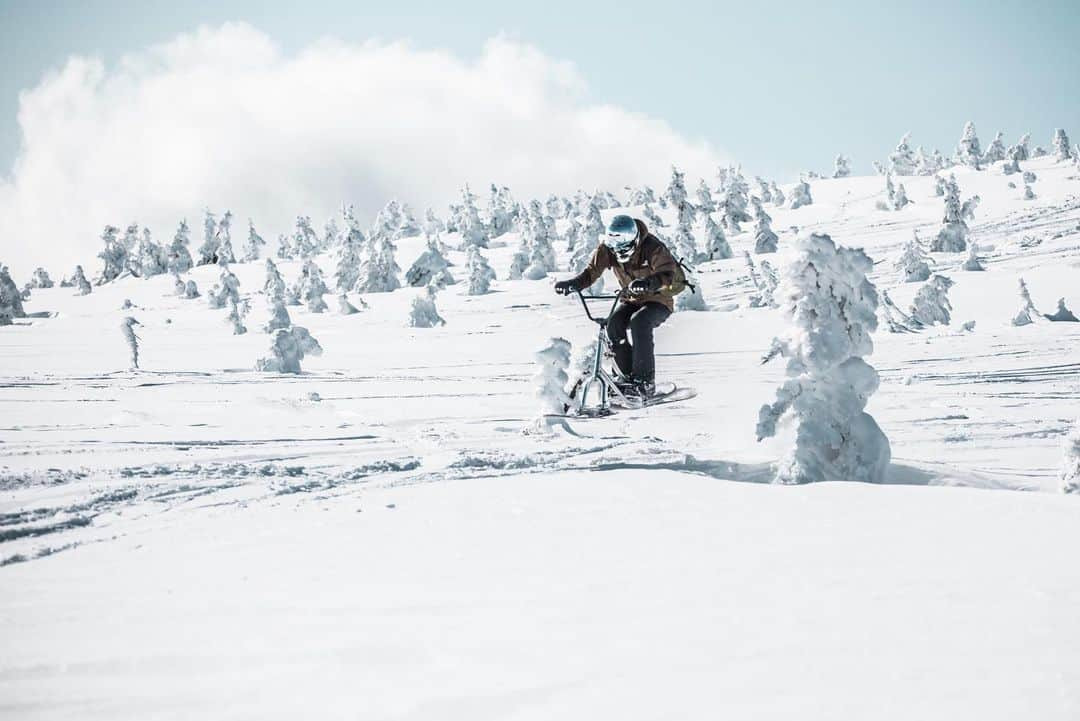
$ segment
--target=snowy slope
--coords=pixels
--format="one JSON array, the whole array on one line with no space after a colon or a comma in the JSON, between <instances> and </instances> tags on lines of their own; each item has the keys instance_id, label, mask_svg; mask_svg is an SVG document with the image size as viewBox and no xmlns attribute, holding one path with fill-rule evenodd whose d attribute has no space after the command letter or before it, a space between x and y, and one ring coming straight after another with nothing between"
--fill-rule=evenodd
<instances>
[{"instance_id":1,"label":"snowy slope","mask_svg":"<svg viewBox=\"0 0 1080 721\"><path fill-rule=\"evenodd\" d=\"M1075 718L1080 712L1080 570L1059 552L1080 544L1080 502L1056 493L1062 438L1080 411L1080 323L1011 324L1021 275L1041 310L1052 311L1059 296L1080 312L1080 183L1075 168L1044 158L1024 164L1039 177L1029 202L997 171L955 171L964 197L982 196L971 231L988 271L960 272L963 255L935 254L936 268L952 277L953 324L913 334L876 333L873 357L883 383L868 408L891 440L894 459L887 486L763 487L786 438L756 444L753 425L784 371L758 361L783 323L776 310L748 308L749 283L741 251L752 248L751 232L729 237L737 258L704 265L698 275L712 312L675 314L658 332L658 375L699 390L692 401L569 424L572 431L545 439L520 433L534 413L531 352L559 334L582 348L595 333L575 300L555 297L548 281L496 281L491 295L468 297L459 283L438 296L442 328L405 328L413 289L364 296L371 308L353 317L288 310L326 349L294 378L251 371L268 347L262 264L233 266L252 307L246 336L234 336L222 310L172 296L171 278L124 279L79 298L62 288L34 291L26 310L50 314L0 331L0 638L0 708L6 717L126 718L211 716L395 718L732 718ZM794 211L767 206L783 252L797 226L867 250L877 263L873 280L905 308L918 284L899 284L891 263L915 228L928 240L942 216L931 178L904 178L913 205L895 213L877 210L883 178L811 180L814 204ZM139 318L143 370L131 373L118 325L126 314ZM508 235L486 255L502 279L517 241ZM398 261L405 269L423 248L420 238L400 242ZM191 273L205 294L218 274L205 266ZM289 283L300 265L280 264ZM1048 491L989 493L986 488Z\"/></svg>"}]
</instances>

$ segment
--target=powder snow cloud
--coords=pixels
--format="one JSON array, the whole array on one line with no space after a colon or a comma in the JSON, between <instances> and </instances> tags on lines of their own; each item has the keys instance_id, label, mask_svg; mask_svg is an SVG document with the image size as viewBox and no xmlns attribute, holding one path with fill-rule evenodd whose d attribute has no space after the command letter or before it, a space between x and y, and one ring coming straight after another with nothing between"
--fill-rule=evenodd
<instances>
[{"instance_id":1,"label":"powder snow cloud","mask_svg":"<svg viewBox=\"0 0 1080 721\"><path fill-rule=\"evenodd\" d=\"M392 196L421 210L430 204L441 214L465 181L484 199L490 182L509 185L519 199L597 188L617 190L628 184L665 184L673 162L695 176L711 177L723 155L703 142L688 141L657 117L591 102L583 78L573 66L504 36L488 40L478 58L470 62L445 51L416 49L404 43L320 41L294 54L283 53L268 36L244 23L202 29L124 57L109 68L98 58L74 57L20 97L19 123L24 141L11 171L0 182L0 257L21 277L43 263L58 277L79 261L95 269L101 227L136 222L150 227L160 241L171 237L179 220L186 217L198 236L203 208L232 211L241 225L250 217L268 240L290 230L297 214L311 215L318 225L348 201L367 219Z\"/></svg>"}]
</instances>

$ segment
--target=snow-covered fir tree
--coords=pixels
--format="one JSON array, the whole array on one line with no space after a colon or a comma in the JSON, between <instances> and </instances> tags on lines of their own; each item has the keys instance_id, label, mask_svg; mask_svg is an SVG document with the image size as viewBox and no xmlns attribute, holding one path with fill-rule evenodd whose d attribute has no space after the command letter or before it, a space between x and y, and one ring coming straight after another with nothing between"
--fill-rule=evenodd
<instances>
[{"instance_id":1,"label":"snow-covered fir tree","mask_svg":"<svg viewBox=\"0 0 1080 721\"><path fill-rule=\"evenodd\" d=\"M190 240L190 231L185 219L179 225L167 252L168 261L167 268L168 272L176 274L188 272L193 266L193 261L188 248Z\"/></svg>"},{"instance_id":2,"label":"snow-covered fir tree","mask_svg":"<svg viewBox=\"0 0 1080 721\"><path fill-rule=\"evenodd\" d=\"M557 271L554 248L551 243L550 238L542 224L530 218L527 228L522 232L528 239L529 257L527 266L522 274L525 279L538 280L547 277L547 273Z\"/></svg>"},{"instance_id":3,"label":"snow-covered fir tree","mask_svg":"<svg viewBox=\"0 0 1080 721\"><path fill-rule=\"evenodd\" d=\"M813 202L810 190L810 186L803 179L792 188L791 195L789 199L789 207L792 209L797 209L804 206L809 205Z\"/></svg>"},{"instance_id":4,"label":"snow-covered fir tree","mask_svg":"<svg viewBox=\"0 0 1080 721\"><path fill-rule=\"evenodd\" d=\"M939 170L934 163L932 157L927 155L923 147L919 145L915 152L915 174L921 176L929 176L933 175Z\"/></svg>"},{"instance_id":5,"label":"snow-covered fir tree","mask_svg":"<svg viewBox=\"0 0 1080 721\"><path fill-rule=\"evenodd\" d=\"M553 425L559 422L551 417L562 416L570 402L566 389L569 379L568 371L571 358L571 344L565 339L552 336L543 348L534 353L536 368L532 381L535 389L534 394L539 404L537 416L525 430L529 432L547 433Z\"/></svg>"},{"instance_id":6,"label":"snow-covered fir tree","mask_svg":"<svg viewBox=\"0 0 1080 721\"><path fill-rule=\"evenodd\" d=\"M1029 160L1031 156L1030 147L1030 134L1026 133L1021 136L1016 145L1010 147L1009 152L1010 156L1015 155L1016 159L1020 161L1025 161Z\"/></svg>"},{"instance_id":7,"label":"snow-covered fir tree","mask_svg":"<svg viewBox=\"0 0 1080 721\"><path fill-rule=\"evenodd\" d=\"M905 133L900 140L894 151L889 156L889 170L893 175L902 176L908 176L915 175L917 170L917 162L916 157L909 144L910 138L910 133Z\"/></svg>"},{"instance_id":8,"label":"snow-covered fir tree","mask_svg":"<svg viewBox=\"0 0 1080 721\"><path fill-rule=\"evenodd\" d=\"M756 267L752 258L748 252L744 252L744 259L747 265L748 273L755 290L749 297L749 306L753 308L768 307L779 307L774 296L779 283L779 276L769 263L765 260L761 261L760 269Z\"/></svg>"},{"instance_id":9,"label":"snow-covered fir tree","mask_svg":"<svg viewBox=\"0 0 1080 721\"><path fill-rule=\"evenodd\" d=\"M269 298L270 312L270 316L263 328L264 332L268 333L272 333L280 329L286 329L291 327L292 323L283 298Z\"/></svg>"},{"instance_id":10,"label":"snow-covered fir tree","mask_svg":"<svg viewBox=\"0 0 1080 721\"><path fill-rule=\"evenodd\" d=\"M653 228L660 228L665 227L665 223L650 205L644 205L642 211L642 215L647 222L648 227Z\"/></svg>"},{"instance_id":11,"label":"snow-covered fir tree","mask_svg":"<svg viewBox=\"0 0 1080 721\"><path fill-rule=\"evenodd\" d=\"M495 184L491 184L487 211L488 219L488 235L492 238L498 237L512 230L512 222L509 210L505 205L505 197Z\"/></svg>"},{"instance_id":12,"label":"snow-covered fir tree","mask_svg":"<svg viewBox=\"0 0 1080 721\"><path fill-rule=\"evenodd\" d=\"M286 284L275 263L269 258L265 258L265 280L263 288L269 303L276 300L284 302L286 290Z\"/></svg>"},{"instance_id":13,"label":"snow-covered fir tree","mask_svg":"<svg viewBox=\"0 0 1080 721\"><path fill-rule=\"evenodd\" d=\"M142 236L138 245L139 265L139 274L143 279L166 273L169 269L169 259L167 250L153 240L150 228L143 228Z\"/></svg>"},{"instance_id":14,"label":"snow-covered fir tree","mask_svg":"<svg viewBox=\"0 0 1080 721\"><path fill-rule=\"evenodd\" d=\"M708 311L709 308L699 287L691 290L686 290L675 297L675 310L679 312L687 311L698 312Z\"/></svg>"},{"instance_id":15,"label":"snow-covered fir tree","mask_svg":"<svg viewBox=\"0 0 1080 721\"><path fill-rule=\"evenodd\" d=\"M446 227L442 220L438 218L433 209L429 207L426 209L422 228L425 233L432 235L446 231ZM349 225L347 221L347 230ZM351 213L351 205L349 209Z\"/></svg>"},{"instance_id":16,"label":"snow-covered fir tree","mask_svg":"<svg viewBox=\"0 0 1080 721\"><path fill-rule=\"evenodd\" d=\"M203 243L198 250L198 265L214 264L217 262L218 250L218 241L216 216L207 208L204 214L204 239Z\"/></svg>"},{"instance_id":17,"label":"snow-covered fir tree","mask_svg":"<svg viewBox=\"0 0 1080 721\"><path fill-rule=\"evenodd\" d=\"M208 303L211 308L218 309L226 307L230 300L236 303L240 303L239 290L239 281L235 275L226 267L222 267L221 272L220 281L207 295Z\"/></svg>"},{"instance_id":18,"label":"snow-covered fir tree","mask_svg":"<svg viewBox=\"0 0 1080 721\"><path fill-rule=\"evenodd\" d=\"M320 242L317 234L312 227L310 216L297 216L296 222L291 244L292 257L302 259L309 259L320 252Z\"/></svg>"},{"instance_id":19,"label":"snow-covered fir tree","mask_svg":"<svg viewBox=\"0 0 1080 721\"><path fill-rule=\"evenodd\" d=\"M1058 322L1080 322L1080 320L1067 306L1064 298L1059 298L1055 312L1051 314L1044 314L1044 317L1051 321Z\"/></svg>"},{"instance_id":20,"label":"snow-covered fir tree","mask_svg":"<svg viewBox=\"0 0 1080 721\"><path fill-rule=\"evenodd\" d=\"M663 195L663 199L673 207L678 207L680 203L686 202L688 198L688 194L685 184L685 173L672 166L671 178L667 187Z\"/></svg>"},{"instance_id":21,"label":"snow-covered fir tree","mask_svg":"<svg viewBox=\"0 0 1080 721\"><path fill-rule=\"evenodd\" d=\"M23 305L23 297L12 277L7 266L0 265L0 325L10 325L12 319L26 317Z\"/></svg>"},{"instance_id":22,"label":"snow-covered fir tree","mask_svg":"<svg viewBox=\"0 0 1080 721\"><path fill-rule=\"evenodd\" d=\"M930 277L931 273L928 261L929 259L923 249L916 232L912 239L906 243L903 250L894 265L900 276L901 282L926 282Z\"/></svg>"},{"instance_id":23,"label":"snow-covered fir tree","mask_svg":"<svg viewBox=\"0 0 1080 721\"><path fill-rule=\"evenodd\" d=\"M271 339L270 355L258 360L256 364L256 370L263 372L300 374L301 370L301 362L307 355L318 356L324 351L315 338L311 336L306 328L298 326L292 326L287 328L278 329L273 332Z\"/></svg>"},{"instance_id":24,"label":"snow-covered fir tree","mask_svg":"<svg viewBox=\"0 0 1080 721\"><path fill-rule=\"evenodd\" d=\"M426 247L406 273L405 278L408 285L414 287L422 287L427 285L435 275L447 269L450 265L441 252L435 238L428 236Z\"/></svg>"},{"instance_id":25,"label":"snow-covered fir tree","mask_svg":"<svg viewBox=\"0 0 1080 721\"><path fill-rule=\"evenodd\" d=\"M30 287L37 289L53 288L54 283L47 272L43 267L37 267L34 271L30 283Z\"/></svg>"},{"instance_id":26,"label":"snow-covered fir tree","mask_svg":"<svg viewBox=\"0 0 1080 721\"><path fill-rule=\"evenodd\" d=\"M701 179L696 191L697 207L700 212L708 214L716 211L717 206L710 189L705 180Z\"/></svg>"},{"instance_id":27,"label":"snow-covered fir tree","mask_svg":"<svg viewBox=\"0 0 1080 721\"><path fill-rule=\"evenodd\" d=\"M489 239L487 226L481 221L476 204L476 197L470 190L467 184L462 191L461 227L459 229L464 247L471 245L483 248L488 247Z\"/></svg>"},{"instance_id":28,"label":"snow-covered fir tree","mask_svg":"<svg viewBox=\"0 0 1080 721\"><path fill-rule=\"evenodd\" d=\"M314 260L309 258L304 262L293 293L304 302L309 312L316 313L325 312L328 308L323 296L330 292L323 280L321 270Z\"/></svg>"},{"instance_id":29,"label":"snow-covered fir tree","mask_svg":"<svg viewBox=\"0 0 1080 721\"><path fill-rule=\"evenodd\" d=\"M1019 280L1019 291L1021 303L1016 315L1012 318L1011 323L1014 326L1021 326L1030 325L1044 316L1039 312L1034 305L1028 288L1022 276Z\"/></svg>"},{"instance_id":30,"label":"snow-covered fir tree","mask_svg":"<svg viewBox=\"0 0 1080 721\"><path fill-rule=\"evenodd\" d=\"M955 155L958 163L971 167L977 170L981 169L981 160L983 155L978 137L977 137L974 125L970 120L965 125L963 129L961 138L957 146Z\"/></svg>"},{"instance_id":31,"label":"snow-covered fir tree","mask_svg":"<svg viewBox=\"0 0 1080 721\"><path fill-rule=\"evenodd\" d=\"M778 207L783 207L786 203L786 198L784 194L776 184L775 181L770 181L770 189L774 204Z\"/></svg>"},{"instance_id":32,"label":"snow-covered fir tree","mask_svg":"<svg viewBox=\"0 0 1080 721\"><path fill-rule=\"evenodd\" d=\"M928 327L939 323L947 325L951 322L951 304L948 298L948 291L955 283L949 278L939 274L934 274L917 292L913 300L909 315L919 324Z\"/></svg>"},{"instance_id":33,"label":"snow-covered fir tree","mask_svg":"<svg viewBox=\"0 0 1080 721\"><path fill-rule=\"evenodd\" d=\"M200 294L196 282L190 278L184 285L183 298L186 299L194 299L200 297Z\"/></svg>"},{"instance_id":34,"label":"snow-covered fir tree","mask_svg":"<svg viewBox=\"0 0 1080 721\"><path fill-rule=\"evenodd\" d=\"M142 272L139 245L139 227L137 223L132 223L126 229L120 241L126 256L126 266L123 270L135 277L141 277Z\"/></svg>"},{"instance_id":35,"label":"snow-covered fir tree","mask_svg":"<svg viewBox=\"0 0 1080 721\"><path fill-rule=\"evenodd\" d=\"M850 160L842 154L838 154L835 159L834 164L834 169L833 178L842 178L849 177L851 173L850 164ZM768 202L768 199L763 196L761 201Z\"/></svg>"},{"instance_id":36,"label":"snow-covered fir tree","mask_svg":"<svg viewBox=\"0 0 1080 721\"><path fill-rule=\"evenodd\" d=\"M77 289L76 295L87 295L91 293L92 289L91 285L85 275L81 265L76 265L71 281L71 285Z\"/></svg>"},{"instance_id":37,"label":"snow-covered fir tree","mask_svg":"<svg viewBox=\"0 0 1080 721\"><path fill-rule=\"evenodd\" d=\"M519 244L513 255L508 269L507 276L508 280L521 280L530 263L531 250L527 233L521 231L519 239Z\"/></svg>"},{"instance_id":38,"label":"snow-covered fir tree","mask_svg":"<svg viewBox=\"0 0 1080 721\"><path fill-rule=\"evenodd\" d=\"M340 291L337 296L338 312L341 315L351 315L359 313L361 309L353 305L350 301L345 291ZM360 299L361 306L366 308L366 304Z\"/></svg>"},{"instance_id":39,"label":"snow-covered fir tree","mask_svg":"<svg viewBox=\"0 0 1080 721\"><path fill-rule=\"evenodd\" d=\"M264 240L257 232L252 219L249 219L249 231L247 239L242 250L242 262L253 262L257 260L261 257L266 244Z\"/></svg>"},{"instance_id":40,"label":"snow-covered fir tree","mask_svg":"<svg viewBox=\"0 0 1080 721\"><path fill-rule=\"evenodd\" d=\"M962 216L962 207L959 197L959 187L953 175L945 184L944 211L943 224L937 235L931 243L931 250L935 252L963 252L967 246L968 228Z\"/></svg>"},{"instance_id":41,"label":"snow-covered fir tree","mask_svg":"<svg viewBox=\"0 0 1080 721\"><path fill-rule=\"evenodd\" d=\"M758 195L763 203L773 203L773 198L769 184L759 176L755 176L754 181L758 188Z\"/></svg>"},{"instance_id":42,"label":"snow-covered fir tree","mask_svg":"<svg viewBox=\"0 0 1080 721\"><path fill-rule=\"evenodd\" d=\"M646 205L658 202L653 188L647 185L643 185L638 188L631 190L629 194L628 205L633 206Z\"/></svg>"},{"instance_id":43,"label":"snow-covered fir tree","mask_svg":"<svg viewBox=\"0 0 1080 721\"><path fill-rule=\"evenodd\" d=\"M481 295L489 293L491 281L495 280L495 273L482 253L474 246L470 246L467 251L468 283L467 295Z\"/></svg>"},{"instance_id":44,"label":"snow-covered fir tree","mask_svg":"<svg viewBox=\"0 0 1080 721\"><path fill-rule=\"evenodd\" d=\"M1052 145L1054 149L1055 157L1057 161L1068 161L1072 159L1072 150L1069 139L1064 129L1056 128L1052 140Z\"/></svg>"},{"instance_id":45,"label":"snow-covered fir tree","mask_svg":"<svg viewBox=\"0 0 1080 721\"><path fill-rule=\"evenodd\" d=\"M592 250L599 244L601 238L605 232L605 226L603 222L598 208L595 204L590 202L585 215L585 221L584 226L581 232L582 245L586 247L591 254Z\"/></svg>"},{"instance_id":46,"label":"snow-covered fir tree","mask_svg":"<svg viewBox=\"0 0 1080 721\"><path fill-rule=\"evenodd\" d=\"M974 221L975 215L975 211L981 201L981 197L979 195L975 195L965 200L961 205L961 209L960 214L962 219L966 220Z\"/></svg>"},{"instance_id":47,"label":"snow-covered fir tree","mask_svg":"<svg viewBox=\"0 0 1080 721\"><path fill-rule=\"evenodd\" d=\"M722 214L721 223L726 231L730 233L740 233L741 229L740 223L751 221L751 216L746 212L749 201L749 188L738 168L730 168L726 175L726 185L722 199L719 204L718 211Z\"/></svg>"},{"instance_id":48,"label":"snow-covered fir tree","mask_svg":"<svg viewBox=\"0 0 1080 721\"><path fill-rule=\"evenodd\" d=\"M984 152L982 159L982 163L987 166L1005 159L1006 157L1006 148L1003 139L1003 133L999 130Z\"/></svg>"},{"instance_id":49,"label":"snow-covered fir tree","mask_svg":"<svg viewBox=\"0 0 1080 721\"><path fill-rule=\"evenodd\" d=\"M446 321L438 314L435 302L437 292L433 286L427 286L423 292L413 298L407 325L416 328L430 328L440 325L445 325Z\"/></svg>"},{"instance_id":50,"label":"snow-covered fir tree","mask_svg":"<svg viewBox=\"0 0 1080 721\"><path fill-rule=\"evenodd\" d=\"M103 261L104 266L97 282L98 285L110 282L114 280L127 270L129 262L128 257L128 252L125 246L118 238L119 228L108 224L103 231L101 238L104 247L97 256Z\"/></svg>"},{"instance_id":51,"label":"snow-covered fir tree","mask_svg":"<svg viewBox=\"0 0 1080 721\"><path fill-rule=\"evenodd\" d=\"M776 253L778 245L778 237L771 227L772 218L764 209L758 197L752 197L751 200L753 208L755 224L754 228L755 248L754 252L758 254L769 253Z\"/></svg>"},{"instance_id":52,"label":"snow-covered fir tree","mask_svg":"<svg viewBox=\"0 0 1080 721\"><path fill-rule=\"evenodd\" d=\"M797 255L784 273L777 293L782 311L794 325L787 337L775 339L770 356L780 355L787 359L787 381L778 389L775 402L761 407L757 429L758 440L776 435L780 418L790 417L795 425L795 441L777 466L775 481L789 484L831 480L884 482L891 456L889 441L873 418L864 411L868 400L880 384L877 372L863 359L874 351L871 335L877 326L877 292L867 276L874 264L861 250L837 247L828 235L809 234L802 236L796 244Z\"/></svg>"},{"instance_id":53,"label":"snow-covered fir tree","mask_svg":"<svg viewBox=\"0 0 1080 721\"><path fill-rule=\"evenodd\" d=\"M1036 196L1028 182L1024 181L1023 189L1024 188L1022 197L1026 200L1030 200L1035 199Z\"/></svg>"},{"instance_id":54,"label":"snow-covered fir tree","mask_svg":"<svg viewBox=\"0 0 1080 721\"><path fill-rule=\"evenodd\" d=\"M684 202L677 206L680 208L679 217L674 236L674 243L671 249L678 259L689 265L694 265L700 259L692 229L692 214L686 211L688 204Z\"/></svg>"},{"instance_id":55,"label":"snow-covered fir tree","mask_svg":"<svg viewBox=\"0 0 1080 721\"><path fill-rule=\"evenodd\" d=\"M394 235L394 239L413 237L421 235L422 229L411 208L406 202L401 205L399 222Z\"/></svg>"},{"instance_id":56,"label":"snow-covered fir tree","mask_svg":"<svg viewBox=\"0 0 1080 721\"><path fill-rule=\"evenodd\" d=\"M373 234L368 245L368 254L361 265L358 279L354 290L361 293L391 292L401 287L398 275L401 270L395 259L396 248L387 233L380 230Z\"/></svg>"},{"instance_id":57,"label":"snow-covered fir tree","mask_svg":"<svg viewBox=\"0 0 1080 721\"><path fill-rule=\"evenodd\" d=\"M907 195L905 187L903 183L898 183L893 194L893 209L899 211L911 203Z\"/></svg>"},{"instance_id":58,"label":"snow-covered fir tree","mask_svg":"<svg viewBox=\"0 0 1080 721\"><path fill-rule=\"evenodd\" d=\"M130 365L131 369L135 370L139 369L139 339L134 330L134 325L142 325L133 317L128 316L123 319L120 326L122 335L129 349Z\"/></svg>"},{"instance_id":59,"label":"snow-covered fir tree","mask_svg":"<svg viewBox=\"0 0 1080 721\"><path fill-rule=\"evenodd\" d=\"M223 267L231 263L237 262L235 256L231 241L231 222L232 216L231 211L227 210L219 222L217 231L218 241L217 258L216 260L217 264Z\"/></svg>"},{"instance_id":60,"label":"snow-covered fir tree","mask_svg":"<svg viewBox=\"0 0 1080 721\"><path fill-rule=\"evenodd\" d=\"M581 238L582 228L576 217L570 216L567 221L564 232L563 238L568 250L572 251L577 247L579 243L583 242Z\"/></svg>"},{"instance_id":61,"label":"snow-covered fir tree","mask_svg":"<svg viewBox=\"0 0 1080 721\"><path fill-rule=\"evenodd\" d=\"M971 272L982 271L986 271L978 255L977 244L972 241L969 245L969 252L967 257L961 266L962 270Z\"/></svg>"},{"instance_id":62,"label":"snow-covered fir tree","mask_svg":"<svg viewBox=\"0 0 1080 721\"><path fill-rule=\"evenodd\" d=\"M321 248L323 252L337 248L342 239L342 232L335 217L331 217L324 223L324 230L321 242Z\"/></svg>"},{"instance_id":63,"label":"snow-covered fir tree","mask_svg":"<svg viewBox=\"0 0 1080 721\"><path fill-rule=\"evenodd\" d=\"M338 249L338 259L334 277L335 281L335 287L340 291L348 291L355 287L359 278L360 270L363 260L366 240L357 220L354 215L352 207L348 206L344 213L346 227Z\"/></svg>"},{"instance_id":64,"label":"snow-covered fir tree","mask_svg":"<svg viewBox=\"0 0 1080 721\"><path fill-rule=\"evenodd\" d=\"M706 215L704 226L704 254L708 260L717 260L732 258L732 250L720 225L716 223L710 215Z\"/></svg>"},{"instance_id":65,"label":"snow-covered fir tree","mask_svg":"<svg viewBox=\"0 0 1080 721\"><path fill-rule=\"evenodd\" d=\"M229 298L228 304L229 310L225 321L232 326L234 335L241 335L246 333L247 329L243 323L243 315L241 310L241 306L236 303L232 298Z\"/></svg>"}]
</instances>

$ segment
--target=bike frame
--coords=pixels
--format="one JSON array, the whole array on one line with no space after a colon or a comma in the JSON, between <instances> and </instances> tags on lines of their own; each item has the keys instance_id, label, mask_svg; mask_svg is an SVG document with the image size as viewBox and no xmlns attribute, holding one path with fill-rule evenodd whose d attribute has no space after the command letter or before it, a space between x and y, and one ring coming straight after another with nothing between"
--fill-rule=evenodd
<instances>
[{"instance_id":1,"label":"bike frame","mask_svg":"<svg viewBox=\"0 0 1080 721\"><path fill-rule=\"evenodd\" d=\"M610 400L613 396L624 405L630 405L630 401L622 392L612 377L603 367L603 356L610 347L610 341L606 330L610 320L621 300L625 299L625 293L621 292L614 295L590 296L590 300L611 300L612 304L606 316L598 318L592 314L584 294L578 289L577 294L588 318L598 325L598 336L595 353L589 374L579 381L580 386L577 390L581 394L575 399L577 415L611 415ZM599 405L594 409L587 411L586 407L589 391L595 384L598 389Z\"/></svg>"}]
</instances>

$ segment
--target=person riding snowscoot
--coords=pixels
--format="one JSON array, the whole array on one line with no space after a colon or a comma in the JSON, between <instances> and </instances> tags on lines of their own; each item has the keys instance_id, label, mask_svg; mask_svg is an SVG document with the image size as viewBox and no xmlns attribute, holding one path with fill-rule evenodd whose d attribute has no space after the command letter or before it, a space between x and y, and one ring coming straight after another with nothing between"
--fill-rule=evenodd
<instances>
[{"instance_id":1,"label":"person riding snowscoot","mask_svg":"<svg viewBox=\"0 0 1080 721\"><path fill-rule=\"evenodd\" d=\"M616 215L611 221L601 242L593 253L586 267L574 278L557 282L554 287L557 294L565 295L588 288L609 268L613 271L622 289L631 295L619 303L606 328L612 344L617 369L628 381L629 391L646 398L655 393L655 365L653 331L670 316L674 308L673 297L660 291L675 282L678 264L664 243L650 233L644 223L627 215ZM632 337L632 345L627 338L628 329Z\"/></svg>"}]
</instances>

